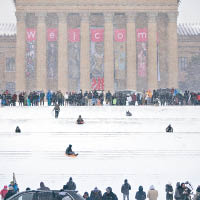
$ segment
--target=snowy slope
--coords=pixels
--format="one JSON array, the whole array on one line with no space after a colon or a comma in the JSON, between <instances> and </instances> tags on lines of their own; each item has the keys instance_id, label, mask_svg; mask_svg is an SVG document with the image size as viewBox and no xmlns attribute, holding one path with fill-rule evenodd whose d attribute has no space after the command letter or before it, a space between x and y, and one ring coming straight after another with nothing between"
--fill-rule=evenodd
<instances>
[{"instance_id":1,"label":"snowy slope","mask_svg":"<svg viewBox=\"0 0 200 200\"><path fill-rule=\"evenodd\" d=\"M91 191L96 186L104 192L107 186L111 186L120 199L123 199L120 190L121 186L126 177L132 186L130 200L133 200L139 185L143 185L146 192L152 183L159 192L159 200L165 199L165 185L168 181L172 182L174 187L177 181L191 181L195 189L200 182L198 173L200 164L200 127L199 123L200 117L200 107L133 107L112 107L106 106L100 107L61 107L60 117L55 120L52 111L53 107L0 107L0 121L1 125L0 134L0 187L8 183L12 178L12 172L15 172L20 189L23 190L28 186L32 189L39 188L39 181L44 181L46 185L52 189L60 189L68 180L71 175L77 184L77 188L81 194L86 191ZM78 158L69 158L64 155L65 150L69 143L73 145L73 150L79 153ZM174 134L165 133L165 128L170 122L174 128ZM86 123L78 126L75 122L79 114L81 114ZM19 134L14 133L15 128L18 124L23 132ZM133 117L125 117L126 110L130 110L133 114Z\"/></svg>"}]
</instances>

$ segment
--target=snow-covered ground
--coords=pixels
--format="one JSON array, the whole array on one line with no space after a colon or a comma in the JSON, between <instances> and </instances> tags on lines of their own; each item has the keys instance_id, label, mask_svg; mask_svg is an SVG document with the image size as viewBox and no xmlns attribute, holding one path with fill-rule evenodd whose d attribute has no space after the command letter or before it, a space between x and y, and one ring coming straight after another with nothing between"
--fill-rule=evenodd
<instances>
[{"instance_id":1,"label":"snow-covered ground","mask_svg":"<svg viewBox=\"0 0 200 200\"><path fill-rule=\"evenodd\" d=\"M96 186L104 192L107 186L111 186L119 199L123 199L120 190L125 178L127 178L132 187L130 195L130 200L134 200L139 185L143 185L145 191L148 191L150 185L154 185L159 192L159 200L165 200L165 184L170 181L174 187L177 181L183 182L190 181L193 185L195 190L200 181L199 177L200 157L200 107L194 107L190 106L186 107L153 107L149 106L135 107L114 107L107 106L85 107L61 107L61 111L58 119L55 119L52 111L53 107L0 107L0 188L9 183L12 178L12 174L14 171L21 191L28 187L35 189L39 187L39 182L43 180L45 184L52 189L60 189L68 180L71 175L76 184L80 194L86 191L90 192ZM73 144L73 150L79 153L78 158L72 158L66 157L64 153L68 144ZM86 123L78 126L75 122L79 114L81 114ZM172 125L174 129L174 133L165 133L165 129L168 124ZM17 125L21 128L22 134L13 133ZM134 115L131 117L125 117L126 110L130 110Z\"/></svg>"}]
</instances>

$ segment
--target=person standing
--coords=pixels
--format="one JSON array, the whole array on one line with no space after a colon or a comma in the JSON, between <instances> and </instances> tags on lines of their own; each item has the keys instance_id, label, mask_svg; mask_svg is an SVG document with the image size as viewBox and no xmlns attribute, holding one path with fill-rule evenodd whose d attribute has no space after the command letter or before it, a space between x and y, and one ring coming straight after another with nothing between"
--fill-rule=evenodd
<instances>
[{"instance_id":1,"label":"person standing","mask_svg":"<svg viewBox=\"0 0 200 200\"><path fill-rule=\"evenodd\" d=\"M193 200L200 200L200 185L199 185L196 190L196 194L194 196Z\"/></svg>"},{"instance_id":2,"label":"person standing","mask_svg":"<svg viewBox=\"0 0 200 200\"><path fill-rule=\"evenodd\" d=\"M166 200L173 200L173 188L170 182L167 184L166 185L165 189L166 193Z\"/></svg>"},{"instance_id":3,"label":"person standing","mask_svg":"<svg viewBox=\"0 0 200 200\"><path fill-rule=\"evenodd\" d=\"M146 194L143 190L143 187L141 186L139 186L139 188L137 192L136 191L135 199L138 200L145 200L146 198Z\"/></svg>"},{"instance_id":4,"label":"person standing","mask_svg":"<svg viewBox=\"0 0 200 200\"><path fill-rule=\"evenodd\" d=\"M5 200L9 198L18 192L15 192L14 188L11 186L9 186L9 189L4 198L4 200Z\"/></svg>"},{"instance_id":5,"label":"person standing","mask_svg":"<svg viewBox=\"0 0 200 200\"><path fill-rule=\"evenodd\" d=\"M95 186L94 190L91 191L90 195L90 199L93 200L102 200L102 194L101 190L100 190L96 187Z\"/></svg>"},{"instance_id":6,"label":"person standing","mask_svg":"<svg viewBox=\"0 0 200 200\"><path fill-rule=\"evenodd\" d=\"M149 190L147 196L149 199L150 200L157 200L158 196L158 191L154 189L156 188L152 185L151 185Z\"/></svg>"},{"instance_id":7,"label":"person standing","mask_svg":"<svg viewBox=\"0 0 200 200\"><path fill-rule=\"evenodd\" d=\"M40 188L36 189L39 190L44 190L46 191L51 190L49 188L45 186L44 182L40 182Z\"/></svg>"},{"instance_id":8,"label":"person standing","mask_svg":"<svg viewBox=\"0 0 200 200\"><path fill-rule=\"evenodd\" d=\"M123 200L125 200L127 197L127 200L129 200L129 190L131 190L131 185L129 184L127 178L126 180L125 178L124 183L121 188L121 192L123 193Z\"/></svg>"},{"instance_id":9,"label":"person standing","mask_svg":"<svg viewBox=\"0 0 200 200\"><path fill-rule=\"evenodd\" d=\"M3 189L0 191L1 197L2 200L4 200L5 197L8 191L7 186L6 184Z\"/></svg>"},{"instance_id":10,"label":"person standing","mask_svg":"<svg viewBox=\"0 0 200 200\"><path fill-rule=\"evenodd\" d=\"M74 181L73 183L72 177L70 177L69 180L65 186L67 187L64 187L68 190L75 190L76 189L76 185Z\"/></svg>"},{"instance_id":11,"label":"person standing","mask_svg":"<svg viewBox=\"0 0 200 200\"><path fill-rule=\"evenodd\" d=\"M103 200L118 200L118 199L115 193L112 192L112 188L111 187L107 187L106 190L106 191L103 196Z\"/></svg>"}]
</instances>

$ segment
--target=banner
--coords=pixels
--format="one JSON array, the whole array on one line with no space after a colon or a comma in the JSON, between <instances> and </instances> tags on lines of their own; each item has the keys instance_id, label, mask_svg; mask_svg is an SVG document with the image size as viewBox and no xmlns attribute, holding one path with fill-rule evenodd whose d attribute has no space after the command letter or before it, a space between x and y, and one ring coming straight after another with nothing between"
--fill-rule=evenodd
<instances>
[{"instance_id":1,"label":"banner","mask_svg":"<svg viewBox=\"0 0 200 200\"><path fill-rule=\"evenodd\" d=\"M104 90L104 29L97 28L93 28L92 30L91 28L91 33L90 52L91 50L90 57L90 73L91 89L94 90Z\"/></svg>"},{"instance_id":2,"label":"banner","mask_svg":"<svg viewBox=\"0 0 200 200\"><path fill-rule=\"evenodd\" d=\"M51 28L47 30L47 37L49 42L56 41L57 41L58 35L58 30L54 28Z\"/></svg>"},{"instance_id":3,"label":"banner","mask_svg":"<svg viewBox=\"0 0 200 200\"><path fill-rule=\"evenodd\" d=\"M54 28L49 28L47 31L47 41L48 39L47 46L47 78L50 79L56 79L57 77L57 73L58 49L57 38L58 32L57 32L58 30Z\"/></svg>"},{"instance_id":4,"label":"banner","mask_svg":"<svg viewBox=\"0 0 200 200\"><path fill-rule=\"evenodd\" d=\"M116 29L114 32L115 36L114 34L115 41L120 42L125 42L126 40L126 30L124 29Z\"/></svg>"},{"instance_id":5,"label":"banner","mask_svg":"<svg viewBox=\"0 0 200 200\"><path fill-rule=\"evenodd\" d=\"M116 29L114 32L114 62L115 70L114 74L115 84L115 89L117 90L121 90L125 89L126 79L126 30L124 29Z\"/></svg>"},{"instance_id":6,"label":"banner","mask_svg":"<svg viewBox=\"0 0 200 200\"><path fill-rule=\"evenodd\" d=\"M69 29L68 32L68 41L71 42L80 42L80 29Z\"/></svg>"},{"instance_id":7,"label":"banner","mask_svg":"<svg viewBox=\"0 0 200 200\"><path fill-rule=\"evenodd\" d=\"M28 28L26 30L26 40L27 42L31 42L36 40L36 29L32 29Z\"/></svg>"},{"instance_id":8,"label":"banner","mask_svg":"<svg viewBox=\"0 0 200 200\"><path fill-rule=\"evenodd\" d=\"M36 65L36 29L33 29L27 28L26 31L26 62L25 72L27 80L28 79L33 79L35 78L36 68L35 69Z\"/></svg>"},{"instance_id":9,"label":"banner","mask_svg":"<svg viewBox=\"0 0 200 200\"><path fill-rule=\"evenodd\" d=\"M104 29L91 29L91 41L94 42L103 42L104 40Z\"/></svg>"},{"instance_id":10,"label":"banner","mask_svg":"<svg viewBox=\"0 0 200 200\"><path fill-rule=\"evenodd\" d=\"M69 90L72 91L79 91L80 89L80 29L69 29L68 32L68 64L69 72L68 76L69 80Z\"/></svg>"},{"instance_id":11,"label":"banner","mask_svg":"<svg viewBox=\"0 0 200 200\"><path fill-rule=\"evenodd\" d=\"M137 66L138 76L143 78L147 76L147 48L148 34L147 29L137 29L136 32L137 36L136 41L137 39Z\"/></svg>"}]
</instances>

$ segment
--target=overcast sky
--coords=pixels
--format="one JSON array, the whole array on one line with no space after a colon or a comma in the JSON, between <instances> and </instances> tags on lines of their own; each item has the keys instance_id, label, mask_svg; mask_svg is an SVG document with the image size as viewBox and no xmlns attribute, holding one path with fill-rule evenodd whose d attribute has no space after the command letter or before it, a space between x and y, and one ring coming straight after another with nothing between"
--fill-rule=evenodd
<instances>
[{"instance_id":1,"label":"overcast sky","mask_svg":"<svg viewBox=\"0 0 200 200\"><path fill-rule=\"evenodd\" d=\"M179 13L178 22L181 23L200 23L200 0L181 0L182 2L179 9ZM15 7L12 1L13 0L0 0L0 23L14 23L16 22L15 15Z\"/></svg>"}]
</instances>

